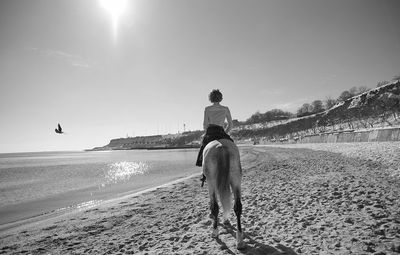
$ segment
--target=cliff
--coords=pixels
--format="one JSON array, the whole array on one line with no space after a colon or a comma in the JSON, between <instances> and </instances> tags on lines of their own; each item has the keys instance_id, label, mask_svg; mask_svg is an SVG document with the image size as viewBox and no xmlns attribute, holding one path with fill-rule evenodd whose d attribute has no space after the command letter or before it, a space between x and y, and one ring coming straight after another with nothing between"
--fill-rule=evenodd
<instances>
[{"instance_id":1,"label":"cliff","mask_svg":"<svg viewBox=\"0 0 400 255\"><path fill-rule=\"evenodd\" d=\"M195 148L199 147L200 142L200 138L203 132L201 131L190 131L180 134L158 135L148 136L144 136L123 138L119 138L110 140L109 144L101 147L96 147L90 150L98 151L101 150L120 150L143 149L163 149L186 148Z\"/></svg>"},{"instance_id":2,"label":"cliff","mask_svg":"<svg viewBox=\"0 0 400 255\"><path fill-rule=\"evenodd\" d=\"M260 123L252 125L240 126L236 127L231 133L239 139L245 139L257 137L260 138L266 138L272 140L277 140L290 138L301 137L329 132L341 132L347 130L372 129L383 127L392 127L400 125L400 120L399 116L400 110L400 81L396 81L386 85L372 89L337 104L331 108L325 111L304 117L296 118L271 123Z\"/></svg>"}]
</instances>

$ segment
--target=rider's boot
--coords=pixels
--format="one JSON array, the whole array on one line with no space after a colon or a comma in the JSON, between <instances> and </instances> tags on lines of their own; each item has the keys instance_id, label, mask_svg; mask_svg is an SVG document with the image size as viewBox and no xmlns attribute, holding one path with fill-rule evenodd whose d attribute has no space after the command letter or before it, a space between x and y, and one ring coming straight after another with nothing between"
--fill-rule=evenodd
<instances>
[{"instance_id":1,"label":"rider's boot","mask_svg":"<svg viewBox=\"0 0 400 255\"><path fill-rule=\"evenodd\" d=\"M205 180L206 182L206 176L203 174L201 179L200 179L202 182L201 187L205 186L204 185Z\"/></svg>"}]
</instances>

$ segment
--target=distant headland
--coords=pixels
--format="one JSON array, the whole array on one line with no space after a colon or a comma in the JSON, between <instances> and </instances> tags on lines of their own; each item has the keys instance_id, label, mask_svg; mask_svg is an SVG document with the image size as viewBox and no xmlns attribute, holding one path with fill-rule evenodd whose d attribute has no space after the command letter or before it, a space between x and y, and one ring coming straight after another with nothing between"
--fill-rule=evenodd
<instances>
[{"instance_id":1,"label":"distant headland","mask_svg":"<svg viewBox=\"0 0 400 255\"><path fill-rule=\"evenodd\" d=\"M200 148L200 141L203 131L189 131L184 133L163 135L143 136L135 137L119 138L110 140L109 144L104 146L86 150L87 151L93 151L116 150L123 150L146 149L151 150L174 149Z\"/></svg>"}]
</instances>

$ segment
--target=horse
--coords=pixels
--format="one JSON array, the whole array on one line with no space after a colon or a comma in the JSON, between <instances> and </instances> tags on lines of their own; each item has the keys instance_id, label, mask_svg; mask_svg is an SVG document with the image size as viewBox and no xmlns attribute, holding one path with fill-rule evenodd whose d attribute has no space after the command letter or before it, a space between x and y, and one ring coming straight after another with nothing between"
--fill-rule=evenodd
<instances>
[{"instance_id":1,"label":"horse","mask_svg":"<svg viewBox=\"0 0 400 255\"><path fill-rule=\"evenodd\" d=\"M234 197L234 210L237 220L236 244L238 249L243 249L245 246L243 239L243 233L241 225L242 204L241 201L241 186L242 172L239 151L236 145L231 141L227 139L213 140L205 146L203 153L203 172L207 179L210 201L211 217L213 221L213 226L212 237L218 237L218 218L219 208L217 198L218 196L223 208L223 218L225 224L230 223L228 219L230 211L232 208L232 192Z\"/></svg>"}]
</instances>

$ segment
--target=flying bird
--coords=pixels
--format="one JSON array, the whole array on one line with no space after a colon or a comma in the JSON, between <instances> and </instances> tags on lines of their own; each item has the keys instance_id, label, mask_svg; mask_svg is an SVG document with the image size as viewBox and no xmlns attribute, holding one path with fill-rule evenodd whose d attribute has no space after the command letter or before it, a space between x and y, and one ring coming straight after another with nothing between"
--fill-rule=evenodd
<instances>
[{"instance_id":1,"label":"flying bird","mask_svg":"<svg viewBox=\"0 0 400 255\"><path fill-rule=\"evenodd\" d=\"M58 128L55 129L55 132L59 134L63 134L65 132L63 132L61 127L59 123L58 124Z\"/></svg>"}]
</instances>

